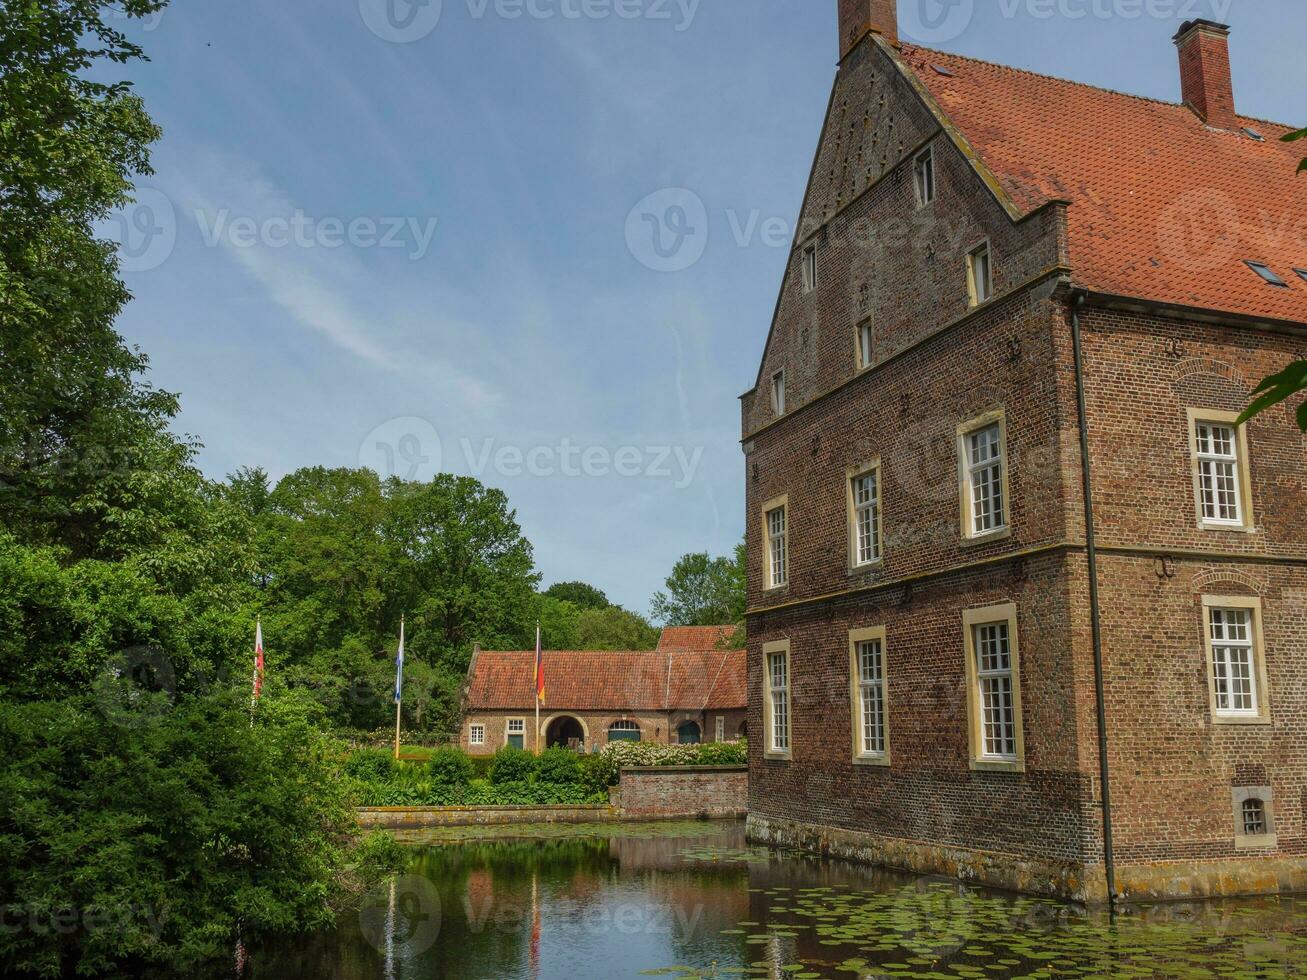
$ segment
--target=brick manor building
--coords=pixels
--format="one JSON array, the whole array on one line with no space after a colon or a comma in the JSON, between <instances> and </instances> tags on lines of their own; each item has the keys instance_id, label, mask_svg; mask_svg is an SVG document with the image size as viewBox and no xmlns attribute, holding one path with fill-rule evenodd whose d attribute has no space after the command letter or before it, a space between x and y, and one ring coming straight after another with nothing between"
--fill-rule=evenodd
<instances>
[{"instance_id":1,"label":"brick manor building","mask_svg":"<svg viewBox=\"0 0 1307 980\"><path fill-rule=\"evenodd\" d=\"M748 669L751 838L1089 902L1135 899L1307 889L1307 442L1284 405L1242 427L1236 421L1257 382L1307 352L1307 184L1285 126L1236 115L1226 26L1190 21L1177 34L1183 105L1135 97L899 42L894 0L839 0L841 61L756 386L742 397L749 559Z\"/></svg>"},{"instance_id":2,"label":"brick manor building","mask_svg":"<svg viewBox=\"0 0 1307 980\"><path fill-rule=\"evenodd\" d=\"M746 735L746 655L743 649L728 649L734 627L676 627L663 630L657 650L630 652L543 652L547 699L540 709L540 729L535 731L535 651L498 652L475 649L467 676L461 744L472 755L489 755L508 744L531 751L560 745L594 752L612 741L650 741L666 744L732 741Z\"/></svg>"}]
</instances>

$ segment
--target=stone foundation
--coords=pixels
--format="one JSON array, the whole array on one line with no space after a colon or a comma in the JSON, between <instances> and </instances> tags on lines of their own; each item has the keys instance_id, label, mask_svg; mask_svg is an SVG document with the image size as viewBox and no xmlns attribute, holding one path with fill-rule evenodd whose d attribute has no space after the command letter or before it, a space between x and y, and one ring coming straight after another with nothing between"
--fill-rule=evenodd
<instances>
[{"instance_id":1,"label":"stone foundation","mask_svg":"<svg viewBox=\"0 0 1307 980\"><path fill-rule=\"evenodd\" d=\"M581 806L456 807L392 808L360 808L355 811L360 826L367 829L408 830L441 827L524 824L579 823L605 822L620 819L620 814L615 807L606 805Z\"/></svg>"},{"instance_id":2,"label":"stone foundation","mask_svg":"<svg viewBox=\"0 0 1307 980\"><path fill-rule=\"evenodd\" d=\"M943 875L967 883L1092 904L1106 902L1106 887L1101 875L1086 877L1086 869L1078 863L1025 858L1017 855L877 836L869 833L765 817L750 813L747 825L747 838L756 843L792 848L913 873Z\"/></svg>"},{"instance_id":3,"label":"stone foundation","mask_svg":"<svg viewBox=\"0 0 1307 980\"><path fill-rule=\"evenodd\" d=\"M751 842L796 849L919 874L943 875L967 883L1062 899L1089 905L1105 905L1107 900L1106 880L1101 868L988 851L883 837L873 834L749 814L746 833ZM1307 893L1307 858L1250 857L1246 858L1189 862L1117 865L1116 878L1120 903L1191 900L1241 896Z\"/></svg>"}]
</instances>

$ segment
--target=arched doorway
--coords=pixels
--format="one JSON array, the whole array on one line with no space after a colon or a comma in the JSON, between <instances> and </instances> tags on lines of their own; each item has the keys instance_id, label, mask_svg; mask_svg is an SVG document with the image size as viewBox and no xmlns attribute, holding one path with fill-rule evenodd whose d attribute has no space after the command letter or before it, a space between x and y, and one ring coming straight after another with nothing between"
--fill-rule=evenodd
<instances>
[{"instance_id":1,"label":"arched doorway","mask_svg":"<svg viewBox=\"0 0 1307 980\"><path fill-rule=\"evenodd\" d=\"M737 733L737 737L740 739L747 739L747 721L742 721L739 726Z\"/></svg>"},{"instance_id":2,"label":"arched doorway","mask_svg":"<svg viewBox=\"0 0 1307 980\"><path fill-rule=\"evenodd\" d=\"M702 740L700 727L696 722L687 720L682 722L677 729L677 738L679 744L699 744Z\"/></svg>"},{"instance_id":3,"label":"arched doorway","mask_svg":"<svg viewBox=\"0 0 1307 980\"><path fill-rule=\"evenodd\" d=\"M569 748L585 747L585 731L580 721L572 716L560 716L550 721L546 728L545 743L548 748L560 747Z\"/></svg>"}]
</instances>

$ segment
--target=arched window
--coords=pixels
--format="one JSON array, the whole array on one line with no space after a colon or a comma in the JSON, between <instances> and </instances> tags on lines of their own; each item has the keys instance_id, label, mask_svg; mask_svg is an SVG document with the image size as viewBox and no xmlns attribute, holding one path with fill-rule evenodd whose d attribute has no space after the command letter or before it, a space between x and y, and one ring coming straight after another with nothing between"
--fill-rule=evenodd
<instances>
[{"instance_id":1,"label":"arched window","mask_svg":"<svg viewBox=\"0 0 1307 980\"><path fill-rule=\"evenodd\" d=\"M641 731L637 722L626 720L612 722L608 732L608 738L609 742L622 741L628 741L637 742L641 741Z\"/></svg>"},{"instance_id":2,"label":"arched window","mask_svg":"<svg viewBox=\"0 0 1307 980\"><path fill-rule=\"evenodd\" d=\"M1263 800L1253 797L1243 801L1241 810L1244 836L1254 837L1267 835L1267 825L1265 807Z\"/></svg>"}]
</instances>

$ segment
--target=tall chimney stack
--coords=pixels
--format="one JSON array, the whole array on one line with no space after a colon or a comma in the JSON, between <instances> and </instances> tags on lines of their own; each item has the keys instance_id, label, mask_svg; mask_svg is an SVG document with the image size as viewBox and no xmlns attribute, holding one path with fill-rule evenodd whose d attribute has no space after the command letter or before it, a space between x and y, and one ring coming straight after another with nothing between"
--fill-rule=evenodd
<instances>
[{"instance_id":1,"label":"tall chimney stack","mask_svg":"<svg viewBox=\"0 0 1307 980\"><path fill-rule=\"evenodd\" d=\"M897 0L839 0L840 58L844 59L868 33L878 33L894 44L898 44L898 21Z\"/></svg>"},{"instance_id":2,"label":"tall chimney stack","mask_svg":"<svg viewBox=\"0 0 1307 980\"><path fill-rule=\"evenodd\" d=\"M1195 20L1185 23L1174 39L1179 51L1183 101L1210 126L1218 129L1233 130L1238 127L1233 89L1229 50L1229 26L1206 20Z\"/></svg>"}]
</instances>

